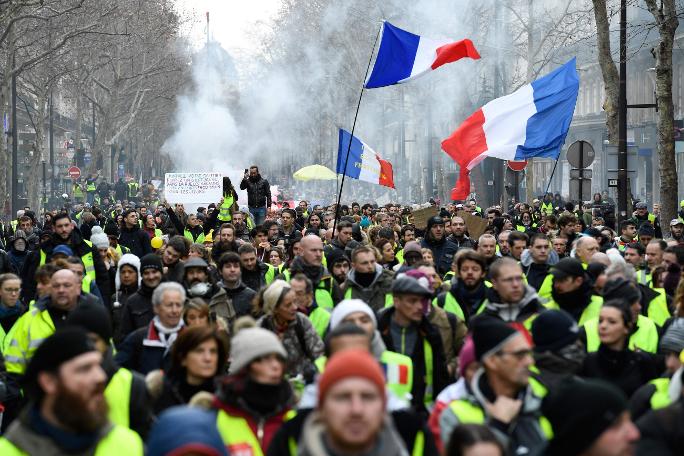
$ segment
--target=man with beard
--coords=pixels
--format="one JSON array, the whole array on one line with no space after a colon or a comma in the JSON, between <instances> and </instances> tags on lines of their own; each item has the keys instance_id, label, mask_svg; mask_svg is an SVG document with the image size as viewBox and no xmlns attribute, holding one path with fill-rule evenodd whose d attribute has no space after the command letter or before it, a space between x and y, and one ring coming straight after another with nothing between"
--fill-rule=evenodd
<instances>
[{"instance_id":1,"label":"man with beard","mask_svg":"<svg viewBox=\"0 0 684 456\"><path fill-rule=\"evenodd\" d=\"M284 239L285 243L285 247L287 247L294 242L302 239L302 234L295 222L296 212L292 209L283 209L281 216L282 224L280 232L280 239Z\"/></svg>"},{"instance_id":2,"label":"man with beard","mask_svg":"<svg viewBox=\"0 0 684 456\"><path fill-rule=\"evenodd\" d=\"M240 185L240 190L247 190L249 211L253 218L256 225L263 224L266 214L266 209L271 207L272 202L269 182L260 175L257 165L252 165L249 170L244 175Z\"/></svg>"},{"instance_id":3,"label":"man with beard","mask_svg":"<svg viewBox=\"0 0 684 456\"><path fill-rule=\"evenodd\" d=\"M438 216L434 216L427 221L426 235L421 243L421 247L430 249L433 253L434 263L441 277L450 270L454 255L459 248L446 238L444 220Z\"/></svg>"},{"instance_id":4,"label":"man with beard","mask_svg":"<svg viewBox=\"0 0 684 456\"><path fill-rule=\"evenodd\" d=\"M119 243L129 249L131 253L141 258L145 255L152 252L150 241L150 238L145 231L140 228L138 213L133 209L128 209L123 214L124 227L123 225L119 237Z\"/></svg>"},{"instance_id":5,"label":"man with beard","mask_svg":"<svg viewBox=\"0 0 684 456\"><path fill-rule=\"evenodd\" d=\"M246 222L246 218L245 214L240 211L233 211L233 223L235 231L234 235L236 239L239 239L245 242L250 242L250 238L249 229Z\"/></svg>"},{"instance_id":6,"label":"man with beard","mask_svg":"<svg viewBox=\"0 0 684 456\"><path fill-rule=\"evenodd\" d=\"M327 257L327 264L333 277L338 285L343 284L347 278L347 274L350 269L350 263L344 251L336 250L330 253Z\"/></svg>"},{"instance_id":7,"label":"man with beard","mask_svg":"<svg viewBox=\"0 0 684 456\"><path fill-rule=\"evenodd\" d=\"M257 250L251 244L245 243L238 250L242 272L242 281L250 288L256 291L267 285L267 281L266 276L272 268L271 264L264 263L257 258Z\"/></svg>"},{"instance_id":8,"label":"man with beard","mask_svg":"<svg viewBox=\"0 0 684 456\"><path fill-rule=\"evenodd\" d=\"M239 246L235 238L235 227L230 223L223 223L218 231L218 235L211 250L211 256L213 261L217 263L223 254L230 251L231 252L237 253Z\"/></svg>"},{"instance_id":9,"label":"man with beard","mask_svg":"<svg viewBox=\"0 0 684 456\"><path fill-rule=\"evenodd\" d=\"M96 297L88 293L81 294L80 278L72 271L68 269L61 269L52 274L50 281L50 294L38 300L30 310L19 318L8 336L10 340L7 348L4 352L7 373L18 376L24 373L28 363L43 340L62 327L69 314L79 305L85 304L102 305Z\"/></svg>"},{"instance_id":10,"label":"man with beard","mask_svg":"<svg viewBox=\"0 0 684 456\"><path fill-rule=\"evenodd\" d=\"M104 393L109 409L109 417L112 423L129 428L137 432L140 436L145 437L153 420L145 378L141 375L124 368L115 363L113 357L113 348L109 342L112 336L112 327L108 312L102 305L83 305L76 308L67 318L66 327L76 327L86 331L98 350L102 355L102 367L107 375L106 386Z\"/></svg>"},{"instance_id":11,"label":"man with beard","mask_svg":"<svg viewBox=\"0 0 684 456\"><path fill-rule=\"evenodd\" d=\"M566 240L567 249L570 249L570 247L578 235L576 234L577 228L578 220L576 216L572 214L564 214L559 217L558 222L559 230L558 237Z\"/></svg>"},{"instance_id":12,"label":"man with beard","mask_svg":"<svg viewBox=\"0 0 684 456\"><path fill-rule=\"evenodd\" d=\"M509 230L502 230L498 236L497 240L497 244L499 249L496 256L502 257L506 257L510 256L510 247L508 241L511 231Z\"/></svg>"},{"instance_id":13,"label":"man with beard","mask_svg":"<svg viewBox=\"0 0 684 456\"><path fill-rule=\"evenodd\" d=\"M594 295L590 280L579 261L573 258L564 258L551 268L551 273L553 277L553 285L552 298L544 305L550 309L559 309L567 311L579 325L583 325L587 321L598 318L603 301L602 297Z\"/></svg>"},{"instance_id":14,"label":"man with beard","mask_svg":"<svg viewBox=\"0 0 684 456\"><path fill-rule=\"evenodd\" d=\"M456 315L463 321L468 322L480 309L485 299L487 288L485 284L486 260L482 255L470 249L464 249L455 256L455 265L457 280L453 280L449 291L442 293L432 302L437 306Z\"/></svg>"},{"instance_id":15,"label":"man with beard","mask_svg":"<svg viewBox=\"0 0 684 456\"><path fill-rule=\"evenodd\" d=\"M322 265L323 251L323 245L322 241L318 236L312 235L305 235L300 242L301 254L294 259L289 270L285 275L288 281L290 277L298 273L302 273L312 282L314 289L314 297L319 307L330 310L341 300L341 292L339 286L328 271L326 267Z\"/></svg>"},{"instance_id":16,"label":"man with beard","mask_svg":"<svg viewBox=\"0 0 684 456\"><path fill-rule=\"evenodd\" d=\"M391 306L393 301L391 291L391 287L394 274L391 270L385 269L376 262L375 249L371 246L362 246L355 249L352 253L352 268L348 273L346 282L340 286L341 290L344 294L344 299L359 299L368 304L376 313L385 307Z\"/></svg>"},{"instance_id":17,"label":"man with beard","mask_svg":"<svg viewBox=\"0 0 684 456\"><path fill-rule=\"evenodd\" d=\"M677 218L670 221L670 230L671 238L676 241L680 244L684 244L684 222L681 218Z\"/></svg>"},{"instance_id":18,"label":"man with beard","mask_svg":"<svg viewBox=\"0 0 684 456\"><path fill-rule=\"evenodd\" d=\"M52 252L55 247L63 244L70 247L75 256L80 257L85 267L86 274L91 280L95 280L103 296L111 297L110 276L98 251L89 241L84 240L80 233L75 227L70 217L65 211L54 216L53 221L54 230L50 238L42 242L39 249L30 253L26 259L22 273L22 301L28 302L35 298L36 286L35 273L38 268L51 260Z\"/></svg>"},{"instance_id":19,"label":"man with beard","mask_svg":"<svg viewBox=\"0 0 684 456\"><path fill-rule=\"evenodd\" d=\"M465 222L463 218L459 216L455 216L451 218L451 235L446 238L456 245L458 249L467 248L473 248L474 246L472 241L466 234L466 227Z\"/></svg>"},{"instance_id":20,"label":"man with beard","mask_svg":"<svg viewBox=\"0 0 684 456\"><path fill-rule=\"evenodd\" d=\"M158 255L154 254L149 254L140 259L140 266L141 284L137 291L128 298L121 312L121 317L120 328L121 335L119 339L114 341L118 346L128 334L139 328L144 327L149 324L154 316L151 299L154 291L162 281L163 271L162 261Z\"/></svg>"},{"instance_id":21,"label":"man with beard","mask_svg":"<svg viewBox=\"0 0 684 456\"><path fill-rule=\"evenodd\" d=\"M141 439L134 431L109 422L107 404L104 393L107 377L101 366L102 356L86 332L78 328L65 328L49 338L39 347L29 365L24 380L24 391L30 401L18 419L10 427L0 442L0 454L7 455L32 454L114 454L143 455L143 447Z\"/></svg>"}]
</instances>

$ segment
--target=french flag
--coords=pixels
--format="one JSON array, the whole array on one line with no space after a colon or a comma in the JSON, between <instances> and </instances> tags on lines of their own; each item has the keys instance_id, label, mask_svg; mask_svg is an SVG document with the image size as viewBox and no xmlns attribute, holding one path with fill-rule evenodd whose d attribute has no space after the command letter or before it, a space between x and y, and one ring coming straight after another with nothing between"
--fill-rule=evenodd
<instances>
[{"instance_id":1,"label":"french flag","mask_svg":"<svg viewBox=\"0 0 684 456\"><path fill-rule=\"evenodd\" d=\"M419 36L401 29L385 21L383 24L382 37L376 60L371 74L365 84L365 88L377 88L406 82L447 63L451 63L466 57L479 60L480 56L470 39L466 39L456 42L449 40L438 40Z\"/></svg>"},{"instance_id":2,"label":"french flag","mask_svg":"<svg viewBox=\"0 0 684 456\"><path fill-rule=\"evenodd\" d=\"M573 58L561 67L508 95L491 101L479 109L463 122L453 134L442 142L442 149L461 166L459 180L452 192L452 200L466 199L470 188L468 172L488 156L511 161L522 161L534 157L540 157L557 159L564 143L572 120L579 88L579 79Z\"/></svg>"},{"instance_id":3,"label":"french flag","mask_svg":"<svg viewBox=\"0 0 684 456\"><path fill-rule=\"evenodd\" d=\"M375 151L362 141L345 130L340 128L339 135L339 140L337 166L336 170L338 174L343 174L351 178L373 183L392 188L394 188L393 175L393 169L390 162L382 159ZM347 160L347 151L349 151L349 156Z\"/></svg>"},{"instance_id":4,"label":"french flag","mask_svg":"<svg viewBox=\"0 0 684 456\"><path fill-rule=\"evenodd\" d=\"M381 363L381 365L385 374L385 377L388 383L406 385L409 383L409 370L407 365Z\"/></svg>"}]
</instances>

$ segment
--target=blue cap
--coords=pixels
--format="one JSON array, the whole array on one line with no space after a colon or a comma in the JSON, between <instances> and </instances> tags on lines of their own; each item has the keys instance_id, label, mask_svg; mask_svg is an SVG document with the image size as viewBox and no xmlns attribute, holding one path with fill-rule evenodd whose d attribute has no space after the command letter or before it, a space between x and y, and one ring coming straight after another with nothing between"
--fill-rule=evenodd
<instances>
[{"instance_id":1,"label":"blue cap","mask_svg":"<svg viewBox=\"0 0 684 456\"><path fill-rule=\"evenodd\" d=\"M68 256L73 256L74 254L72 250L69 246L62 244L54 248L52 252L52 255L61 254Z\"/></svg>"}]
</instances>

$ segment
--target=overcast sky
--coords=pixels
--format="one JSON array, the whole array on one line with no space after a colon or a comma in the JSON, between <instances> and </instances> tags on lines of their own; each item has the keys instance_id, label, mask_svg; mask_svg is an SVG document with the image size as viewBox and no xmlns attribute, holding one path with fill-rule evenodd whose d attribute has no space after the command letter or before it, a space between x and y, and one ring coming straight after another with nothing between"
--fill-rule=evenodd
<instances>
[{"instance_id":1,"label":"overcast sky","mask_svg":"<svg viewBox=\"0 0 684 456\"><path fill-rule=\"evenodd\" d=\"M243 55L248 54L255 49L256 35L265 28L264 24L268 22L277 11L281 0L176 0L179 9L197 19L189 32L193 40L201 44L206 37L206 12L210 11L210 34L216 40L229 52Z\"/></svg>"}]
</instances>

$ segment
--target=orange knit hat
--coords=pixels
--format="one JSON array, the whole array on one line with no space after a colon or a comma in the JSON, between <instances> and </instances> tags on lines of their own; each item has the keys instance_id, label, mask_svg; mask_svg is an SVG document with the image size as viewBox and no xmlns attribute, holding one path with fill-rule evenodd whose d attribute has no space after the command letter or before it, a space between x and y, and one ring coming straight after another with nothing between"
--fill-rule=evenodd
<instances>
[{"instance_id":1,"label":"orange knit hat","mask_svg":"<svg viewBox=\"0 0 684 456\"><path fill-rule=\"evenodd\" d=\"M384 401L386 400L385 391L385 378L378 362L371 354L366 351L357 349L348 349L333 355L327 363L324 372L319 381L318 388L318 404L321 405L329 389L337 382L344 379L354 377L360 377L368 380L375 384L379 390Z\"/></svg>"}]
</instances>

